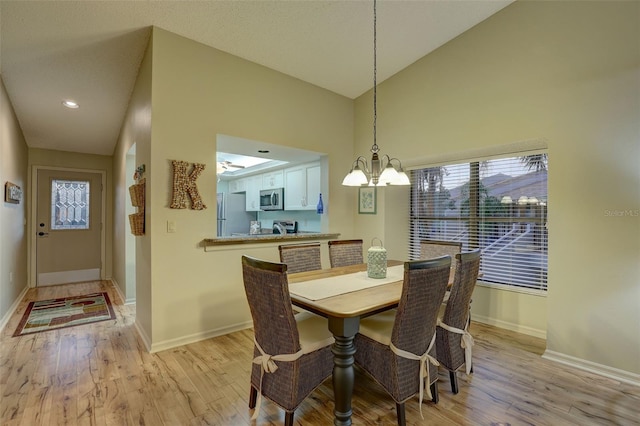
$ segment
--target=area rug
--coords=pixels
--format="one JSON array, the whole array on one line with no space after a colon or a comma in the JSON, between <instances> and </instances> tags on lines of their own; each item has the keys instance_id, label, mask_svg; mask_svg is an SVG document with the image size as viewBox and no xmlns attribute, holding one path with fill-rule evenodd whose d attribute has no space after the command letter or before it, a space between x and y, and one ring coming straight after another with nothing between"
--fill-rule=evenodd
<instances>
[{"instance_id":1,"label":"area rug","mask_svg":"<svg viewBox=\"0 0 640 426\"><path fill-rule=\"evenodd\" d=\"M40 332L115 319L115 314L107 293L103 292L91 294L47 300L30 302L25 313L12 337Z\"/></svg>"}]
</instances>

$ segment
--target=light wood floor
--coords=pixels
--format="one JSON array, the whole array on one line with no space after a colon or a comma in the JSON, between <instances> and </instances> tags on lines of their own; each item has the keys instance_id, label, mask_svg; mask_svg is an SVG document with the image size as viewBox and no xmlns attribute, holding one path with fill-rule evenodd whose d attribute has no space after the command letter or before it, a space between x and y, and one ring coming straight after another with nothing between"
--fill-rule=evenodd
<instances>
[{"instance_id":1,"label":"light wood floor","mask_svg":"<svg viewBox=\"0 0 640 426\"><path fill-rule=\"evenodd\" d=\"M252 348L252 330L247 330L153 354L148 354L133 328L135 307L123 305L112 287L106 281L35 289L30 289L19 309L0 335L0 426L64 425L249 425L251 412L248 408L249 382ZM474 373L468 377L459 373L460 394L451 395L448 374L442 371L439 382L440 400L437 406L428 401L423 405L424 421L419 416L417 398L406 403L408 425L640 425L640 389L540 359L546 345L543 340L475 323L471 330L477 343L474 349ZM11 337L29 301L82 294L95 291L108 291L117 315L116 320L17 337ZM396 425L395 404L382 389L364 374L357 371L353 402L353 425ZM332 385L329 379L300 406L295 415L297 425L332 425ZM274 425L283 423L283 412L266 400L256 425Z\"/></svg>"}]
</instances>

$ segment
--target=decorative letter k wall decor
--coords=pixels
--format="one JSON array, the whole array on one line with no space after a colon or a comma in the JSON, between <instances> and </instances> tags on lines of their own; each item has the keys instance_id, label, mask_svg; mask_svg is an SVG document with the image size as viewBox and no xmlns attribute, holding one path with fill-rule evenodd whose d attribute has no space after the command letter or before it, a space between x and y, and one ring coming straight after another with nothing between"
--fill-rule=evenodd
<instances>
[{"instance_id":1,"label":"decorative letter k wall decor","mask_svg":"<svg viewBox=\"0 0 640 426\"><path fill-rule=\"evenodd\" d=\"M197 186L196 181L205 167L205 164L193 163L193 168L190 174L187 174L187 169L190 163L182 161L173 160L173 194L170 208L175 209L183 209L187 208L187 197L191 198L191 209L198 210L207 209L202 201Z\"/></svg>"}]
</instances>

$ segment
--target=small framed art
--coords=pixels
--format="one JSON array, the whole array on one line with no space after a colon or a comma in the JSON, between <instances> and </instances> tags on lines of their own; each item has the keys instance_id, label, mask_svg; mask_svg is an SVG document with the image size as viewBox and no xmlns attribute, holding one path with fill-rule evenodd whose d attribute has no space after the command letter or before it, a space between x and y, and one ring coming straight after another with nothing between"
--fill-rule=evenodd
<instances>
[{"instance_id":1,"label":"small framed art","mask_svg":"<svg viewBox=\"0 0 640 426\"><path fill-rule=\"evenodd\" d=\"M376 187L359 187L358 208L358 214L376 214Z\"/></svg>"},{"instance_id":2,"label":"small framed art","mask_svg":"<svg viewBox=\"0 0 640 426\"><path fill-rule=\"evenodd\" d=\"M19 186L14 184L10 182L5 182L5 202L10 203L17 204L21 202L22 196L22 190Z\"/></svg>"}]
</instances>

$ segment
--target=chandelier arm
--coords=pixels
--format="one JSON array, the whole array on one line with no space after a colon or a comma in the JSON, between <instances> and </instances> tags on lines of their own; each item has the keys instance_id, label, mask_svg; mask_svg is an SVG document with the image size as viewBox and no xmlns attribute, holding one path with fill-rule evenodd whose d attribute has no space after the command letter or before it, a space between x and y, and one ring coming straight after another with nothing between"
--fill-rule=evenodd
<instances>
[{"instance_id":1,"label":"chandelier arm","mask_svg":"<svg viewBox=\"0 0 640 426\"><path fill-rule=\"evenodd\" d=\"M360 166L363 171L367 174L369 174L369 169L367 161L365 157L364 156L360 156L353 162L353 167Z\"/></svg>"},{"instance_id":2,"label":"chandelier arm","mask_svg":"<svg viewBox=\"0 0 640 426\"><path fill-rule=\"evenodd\" d=\"M391 161L396 158L392 158L387 154L386 154L381 157L380 162L381 166L381 170L383 170L389 165L393 165Z\"/></svg>"},{"instance_id":3,"label":"chandelier arm","mask_svg":"<svg viewBox=\"0 0 640 426\"><path fill-rule=\"evenodd\" d=\"M393 166L392 160L393 162L394 160L398 162L398 169L402 169L402 165L401 161L397 158L395 157L391 158L387 155L384 155L387 157L389 164L390 162Z\"/></svg>"}]
</instances>

